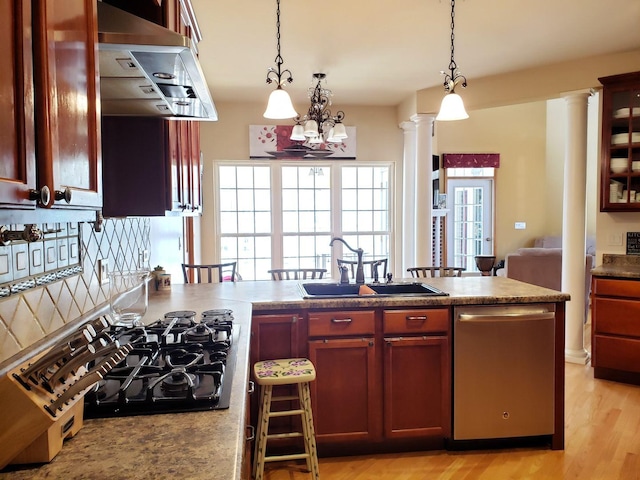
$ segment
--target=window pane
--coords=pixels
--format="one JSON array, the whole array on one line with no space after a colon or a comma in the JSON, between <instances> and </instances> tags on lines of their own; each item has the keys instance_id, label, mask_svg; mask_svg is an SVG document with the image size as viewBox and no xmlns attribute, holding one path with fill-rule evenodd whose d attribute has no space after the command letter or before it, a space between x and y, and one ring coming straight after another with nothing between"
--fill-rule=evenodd
<instances>
[{"instance_id":1,"label":"window pane","mask_svg":"<svg viewBox=\"0 0 640 480\"><path fill-rule=\"evenodd\" d=\"M271 198L270 190L266 190L262 189L263 190L255 190L255 210L258 211L267 211L267 212L271 210Z\"/></svg>"},{"instance_id":2,"label":"window pane","mask_svg":"<svg viewBox=\"0 0 640 480\"><path fill-rule=\"evenodd\" d=\"M255 217L255 233L271 233L271 216L270 212L256 212Z\"/></svg>"},{"instance_id":3,"label":"window pane","mask_svg":"<svg viewBox=\"0 0 640 480\"><path fill-rule=\"evenodd\" d=\"M234 213L230 213L220 212L220 220L221 224L220 226L220 230L222 234L230 234L237 233L237 215Z\"/></svg>"},{"instance_id":4,"label":"window pane","mask_svg":"<svg viewBox=\"0 0 640 480\"><path fill-rule=\"evenodd\" d=\"M219 169L219 180L221 189L225 188L236 189L236 168L234 167L221 166Z\"/></svg>"}]
</instances>

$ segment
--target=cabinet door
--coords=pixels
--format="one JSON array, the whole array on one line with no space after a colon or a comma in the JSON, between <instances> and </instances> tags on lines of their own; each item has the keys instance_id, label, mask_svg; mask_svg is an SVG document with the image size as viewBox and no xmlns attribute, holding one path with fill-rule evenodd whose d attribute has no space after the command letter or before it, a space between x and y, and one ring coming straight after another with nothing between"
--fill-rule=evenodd
<instances>
[{"instance_id":1,"label":"cabinet door","mask_svg":"<svg viewBox=\"0 0 640 480\"><path fill-rule=\"evenodd\" d=\"M402 438L436 436L448 437L450 429L450 378L448 338L440 336L434 337L424 337L384 338L384 438Z\"/></svg>"},{"instance_id":2,"label":"cabinet door","mask_svg":"<svg viewBox=\"0 0 640 480\"><path fill-rule=\"evenodd\" d=\"M99 105L99 82L96 64L97 50L97 21L95 0L47 0L34 2L34 58L36 85L37 171L39 189L46 185L51 191L52 198L47 206L79 208L90 207L100 208L102 204Z\"/></svg>"},{"instance_id":3,"label":"cabinet door","mask_svg":"<svg viewBox=\"0 0 640 480\"><path fill-rule=\"evenodd\" d=\"M602 97L601 183L601 211L640 211L640 151L640 71L598 79L604 85Z\"/></svg>"},{"instance_id":4,"label":"cabinet door","mask_svg":"<svg viewBox=\"0 0 640 480\"><path fill-rule=\"evenodd\" d=\"M252 317L250 353L250 361L251 377L254 382L253 366L257 361L303 357L305 352L301 352L299 335L302 316L295 313L286 314L256 315ZM281 433L295 431L300 431L299 418L288 416L271 418L269 433ZM251 399L251 425L257 426L259 395L255 394ZM295 392L293 387L286 386L274 386L274 396L292 396ZM274 409L290 409L294 408L291 401L281 401L274 405ZM301 439L283 439L287 443L295 442Z\"/></svg>"},{"instance_id":5,"label":"cabinet door","mask_svg":"<svg viewBox=\"0 0 640 480\"><path fill-rule=\"evenodd\" d=\"M311 383L312 404L317 444L332 444L346 442L378 441L381 437L380 416L381 409L379 391L376 387L376 373L375 362L376 354L375 339L371 338L313 340L309 342L309 358L316 368L316 380Z\"/></svg>"},{"instance_id":6,"label":"cabinet door","mask_svg":"<svg viewBox=\"0 0 640 480\"><path fill-rule=\"evenodd\" d=\"M0 5L0 15L7 20L0 32L0 107L3 113L0 117L0 204L30 208L35 207L35 202L29 199L29 190L36 187L34 131L34 103L32 57L31 3L15 0L1 0Z\"/></svg>"}]
</instances>

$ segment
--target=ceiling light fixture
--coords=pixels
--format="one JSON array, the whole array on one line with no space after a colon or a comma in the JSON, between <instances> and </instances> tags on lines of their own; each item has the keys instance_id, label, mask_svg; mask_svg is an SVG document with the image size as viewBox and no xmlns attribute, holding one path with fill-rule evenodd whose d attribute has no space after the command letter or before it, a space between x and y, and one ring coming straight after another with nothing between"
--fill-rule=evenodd
<instances>
[{"instance_id":1,"label":"ceiling light fixture","mask_svg":"<svg viewBox=\"0 0 640 480\"><path fill-rule=\"evenodd\" d=\"M289 69L281 70L283 59L280 52L280 0L277 0L277 10L276 14L277 20L276 24L277 28L277 54L275 60L277 70L272 67L269 67L266 80L267 85L277 81L277 87L270 95L267 107L264 113L264 118L277 119L286 119L295 117L298 115L293 106L289 95L283 88L285 82L292 83L293 81L292 73ZM281 78L286 75L285 79Z\"/></svg>"},{"instance_id":2,"label":"ceiling light fixture","mask_svg":"<svg viewBox=\"0 0 640 480\"><path fill-rule=\"evenodd\" d=\"M443 99L436 120L443 121L461 120L469 117L466 111L461 97L454 91L457 84L461 82L461 86L465 89L467 85L466 78L459 71L454 59L454 20L455 0L451 0L451 58L449 66L450 73L441 70L441 74L445 75L444 86L447 93Z\"/></svg>"},{"instance_id":3,"label":"ceiling light fixture","mask_svg":"<svg viewBox=\"0 0 640 480\"><path fill-rule=\"evenodd\" d=\"M296 141L302 141L307 140L311 143L322 143L326 142L335 143L340 143L347 138L346 128L342 122L345 116L344 111L338 111L334 116L328 107L331 105L331 98L332 94L331 90L322 87L321 82L326 78L326 74L322 73L313 73L313 79L317 81L316 85L310 88L308 93L311 103L307 113L303 117L297 116L293 119L297 124L293 127L290 139Z\"/></svg>"}]
</instances>

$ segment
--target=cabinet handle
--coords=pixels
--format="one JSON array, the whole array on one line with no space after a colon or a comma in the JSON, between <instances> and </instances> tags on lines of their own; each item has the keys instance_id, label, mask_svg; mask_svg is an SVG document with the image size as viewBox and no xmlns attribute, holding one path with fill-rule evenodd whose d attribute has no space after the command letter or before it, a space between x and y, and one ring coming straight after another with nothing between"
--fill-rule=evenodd
<instances>
[{"instance_id":1,"label":"cabinet handle","mask_svg":"<svg viewBox=\"0 0 640 480\"><path fill-rule=\"evenodd\" d=\"M64 200L68 205L71 201L72 197L72 192L71 190L68 186L64 191L56 190L54 192L54 199L57 201Z\"/></svg>"},{"instance_id":2,"label":"cabinet handle","mask_svg":"<svg viewBox=\"0 0 640 480\"><path fill-rule=\"evenodd\" d=\"M253 441L255 438L255 430L254 426L250 425L247 425L246 427L248 432L248 436L246 437L246 441Z\"/></svg>"},{"instance_id":3,"label":"cabinet handle","mask_svg":"<svg viewBox=\"0 0 640 480\"><path fill-rule=\"evenodd\" d=\"M46 206L50 203L51 197L49 188L45 184L41 189L37 190L38 189L33 189L29 190L29 199L32 200L37 201L44 206Z\"/></svg>"},{"instance_id":4,"label":"cabinet handle","mask_svg":"<svg viewBox=\"0 0 640 480\"><path fill-rule=\"evenodd\" d=\"M423 322L427 321L427 316L406 316L406 321L416 321Z\"/></svg>"},{"instance_id":5,"label":"cabinet handle","mask_svg":"<svg viewBox=\"0 0 640 480\"><path fill-rule=\"evenodd\" d=\"M253 381L249 381L248 384L248 388L247 393L249 394L253 394L255 391L255 384Z\"/></svg>"},{"instance_id":6,"label":"cabinet handle","mask_svg":"<svg viewBox=\"0 0 640 480\"><path fill-rule=\"evenodd\" d=\"M333 323L351 323L353 319L349 318L339 319L337 318L332 318L331 321Z\"/></svg>"}]
</instances>

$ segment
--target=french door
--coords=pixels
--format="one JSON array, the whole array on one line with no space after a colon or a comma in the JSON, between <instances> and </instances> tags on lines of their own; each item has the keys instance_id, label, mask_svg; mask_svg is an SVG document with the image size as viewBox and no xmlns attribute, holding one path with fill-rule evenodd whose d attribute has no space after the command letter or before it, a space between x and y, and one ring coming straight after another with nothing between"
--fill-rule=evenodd
<instances>
[{"instance_id":1,"label":"french door","mask_svg":"<svg viewBox=\"0 0 640 480\"><path fill-rule=\"evenodd\" d=\"M467 272L478 272L474 257L478 255L493 255L493 179L481 178L466 179L449 179L447 183L447 208L450 212L447 216L447 266L465 267Z\"/></svg>"}]
</instances>

